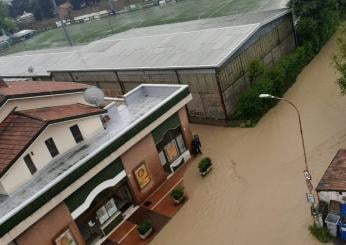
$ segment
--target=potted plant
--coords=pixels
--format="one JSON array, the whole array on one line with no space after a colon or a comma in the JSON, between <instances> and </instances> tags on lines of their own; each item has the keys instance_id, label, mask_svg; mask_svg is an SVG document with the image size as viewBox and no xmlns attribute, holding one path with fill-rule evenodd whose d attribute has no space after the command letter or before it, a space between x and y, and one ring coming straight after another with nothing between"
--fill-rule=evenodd
<instances>
[{"instance_id":1,"label":"potted plant","mask_svg":"<svg viewBox=\"0 0 346 245\"><path fill-rule=\"evenodd\" d=\"M204 177L205 176L211 171L212 167L212 162L210 158L209 157L205 157L207 158L204 158L200 161L198 166L200 174Z\"/></svg>"},{"instance_id":2,"label":"potted plant","mask_svg":"<svg viewBox=\"0 0 346 245\"><path fill-rule=\"evenodd\" d=\"M179 204L183 201L185 196L184 195L184 191L182 187L177 187L174 189L173 190L170 195L174 203Z\"/></svg>"},{"instance_id":3,"label":"potted plant","mask_svg":"<svg viewBox=\"0 0 346 245\"><path fill-rule=\"evenodd\" d=\"M137 226L137 230L141 239L144 240L148 238L151 234L153 231L152 222L148 220L146 220L144 221Z\"/></svg>"}]
</instances>

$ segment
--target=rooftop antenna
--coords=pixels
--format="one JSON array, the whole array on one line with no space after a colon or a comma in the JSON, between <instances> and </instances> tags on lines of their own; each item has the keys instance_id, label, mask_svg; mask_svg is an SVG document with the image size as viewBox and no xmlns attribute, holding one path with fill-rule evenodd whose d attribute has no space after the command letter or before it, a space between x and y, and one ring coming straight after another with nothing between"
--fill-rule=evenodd
<instances>
[{"instance_id":1,"label":"rooftop antenna","mask_svg":"<svg viewBox=\"0 0 346 245\"><path fill-rule=\"evenodd\" d=\"M103 104L104 100L104 94L102 90L96 87L89 87L89 88L85 90L84 94L84 98L87 103L88 101L88 103L96 106L99 107Z\"/></svg>"}]
</instances>

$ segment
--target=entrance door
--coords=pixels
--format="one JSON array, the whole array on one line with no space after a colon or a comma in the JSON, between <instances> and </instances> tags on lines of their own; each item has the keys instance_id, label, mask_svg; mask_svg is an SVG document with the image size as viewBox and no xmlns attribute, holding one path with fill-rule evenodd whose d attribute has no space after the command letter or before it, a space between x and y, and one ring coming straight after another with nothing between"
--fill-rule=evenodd
<instances>
[{"instance_id":1,"label":"entrance door","mask_svg":"<svg viewBox=\"0 0 346 245\"><path fill-rule=\"evenodd\" d=\"M121 186L121 187L116 190L114 194L114 197L116 205L121 212L124 213L133 203L133 202L128 185L125 181Z\"/></svg>"}]
</instances>

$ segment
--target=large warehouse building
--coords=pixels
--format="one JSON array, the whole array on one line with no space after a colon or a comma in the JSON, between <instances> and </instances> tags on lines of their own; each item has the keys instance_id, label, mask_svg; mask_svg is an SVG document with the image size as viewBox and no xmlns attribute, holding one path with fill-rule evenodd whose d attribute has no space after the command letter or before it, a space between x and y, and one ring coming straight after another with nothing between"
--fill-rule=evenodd
<instances>
[{"instance_id":1,"label":"large warehouse building","mask_svg":"<svg viewBox=\"0 0 346 245\"><path fill-rule=\"evenodd\" d=\"M0 58L0 75L6 78L20 78L47 79L79 82L96 85L104 90L106 94L112 96L124 94L142 83L169 83L188 84L194 100L187 105L190 119L195 122L210 122L230 120L238 100L240 93L251 86L247 73L249 65L253 60L260 60L268 66L275 64L279 58L293 50L296 45L292 13L286 9L252 13L157 26L134 29L82 46L61 49L26 52Z\"/></svg>"}]
</instances>

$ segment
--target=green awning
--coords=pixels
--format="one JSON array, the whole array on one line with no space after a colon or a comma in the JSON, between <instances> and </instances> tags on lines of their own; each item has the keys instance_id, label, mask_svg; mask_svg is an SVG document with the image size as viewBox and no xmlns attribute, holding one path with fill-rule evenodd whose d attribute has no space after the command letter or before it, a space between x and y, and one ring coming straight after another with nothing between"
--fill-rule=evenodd
<instances>
[{"instance_id":1,"label":"green awning","mask_svg":"<svg viewBox=\"0 0 346 245\"><path fill-rule=\"evenodd\" d=\"M178 128L179 127L181 123L177 112L174 115L169 118L159 126L151 132L154 139L155 144L157 144L163 139L165 135L169 130Z\"/></svg>"},{"instance_id":2,"label":"green awning","mask_svg":"<svg viewBox=\"0 0 346 245\"><path fill-rule=\"evenodd\" d=\"M120 173L122 172L123 168L123 167L122 163L120 159L117 159L110 164L105 168L86 183L83 185L68 197L64 200L64 201L71 213L84 203L84 202L88 196L91 191L100 184L107 180L112 179Z\"/></svg>"}]
</instances>

